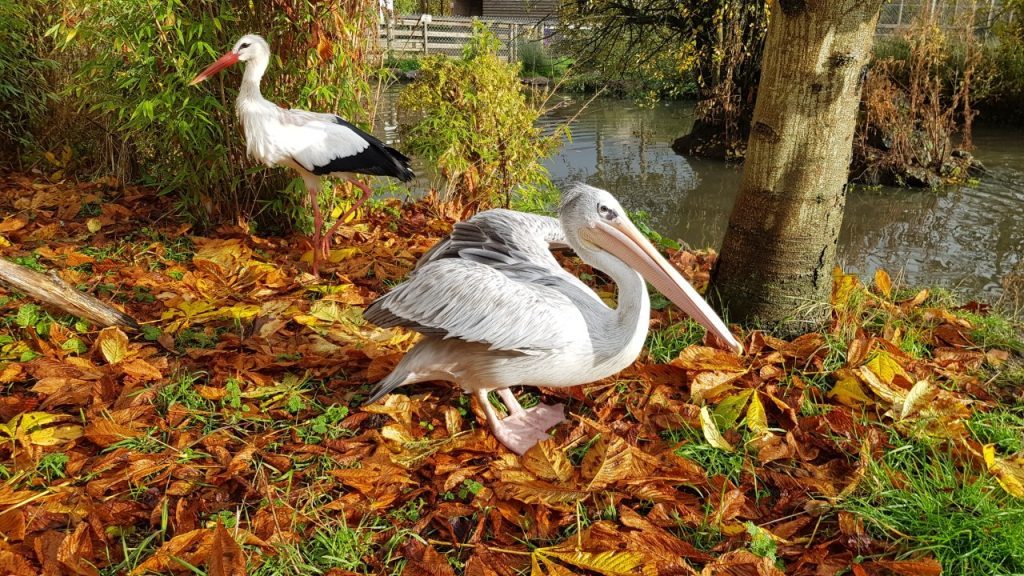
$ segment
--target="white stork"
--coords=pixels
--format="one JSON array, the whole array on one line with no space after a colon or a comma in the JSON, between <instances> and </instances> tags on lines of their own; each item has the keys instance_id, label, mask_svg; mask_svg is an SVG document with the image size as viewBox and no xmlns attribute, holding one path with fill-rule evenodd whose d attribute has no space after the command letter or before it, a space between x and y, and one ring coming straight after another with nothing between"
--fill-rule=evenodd
<instances>
[{"instance_id":1,"label":"white stork","mask_svg":"<svg viewBox=\"0 0 1024 576\"><path fill-rule=\"evenodd\" d=\"M233 48L196 76L189 85L198 84L221 70L241 61L247 63L236 103L236 111L243 125L248 155L268 166L288 166L299 173L308 192L314 216L313 271L316 275L319 256L327 256L333 234L341 223L370 197L372 191L366 184L346 175L351 173L390 176L406 182L415 178L406 156L336 115L282 108L264 98L260 90L260 81L270 61L270 46L261 36L249 33L238 40ZM323 220L318 200L322 176L344 176L364 193L362 197L323 235Z\"/></svg>"},{"instance_id":2,"label":"white stork","mask_svg":"<svg viewBox=\"0 0 1024 576\"><path fill-rule=\"evenodd\" d=\"M407 280L367 307L363 318L381 327L403 326L425 335L386 377L377 384L367 402L373 402L400 386L431 380L451 381L476 396L497 439L519 455L547 436L547 429L564 420L561 405L539 405L524 410L509 389L512 385L566 387L592 382L615 374L630 365L640 353L649 328L650 304L645 279L733 351L744 351L721 319L629 220L620 204L606 191L579 184L564 190L558 220L506 210L490 210L456 225L451 235L423 256ZM618 305L611 309L588 287L561 267L548 248L568 243L584 261L608 274L618 285ZM488 392L496 391L508 409L508 416L500 419L488 400Z\"/></svg>"}]
</instances>

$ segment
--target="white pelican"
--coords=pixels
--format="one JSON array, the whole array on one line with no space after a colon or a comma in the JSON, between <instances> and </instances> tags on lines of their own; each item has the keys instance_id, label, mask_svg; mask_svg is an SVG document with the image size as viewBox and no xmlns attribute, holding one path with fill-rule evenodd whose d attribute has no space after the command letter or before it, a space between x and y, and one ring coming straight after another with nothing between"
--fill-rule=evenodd
<instances>
[{"instance_id":1,"label":"white pelican","mask_svg":"<svg viewBox=\"0 0 1024 576\"><path fill-rule=\"evenodd\" d=\"M322 176L343 176L349 173L390 176L405 182L415 178L406 156L336 115L282 108L262 97L260 89L261 79L270 61L269 44L259 35L247 34L239 39L233 48L196 76L189 85L198 84L221 70L241 61L247 63L236 102L236 112L243 125L249 155L268 166L287 166L298 172L307 188L314 216L313 269L316 274L319 255L326 255L337 226L371 196L371 189L354 177L347 179L362 190L364 196L323 235L323 221L318 200Z\"/></svg>"},{"instance_id":2,"label":"white pelican","mask_svg":"<svg viewBox=\"0 0 1024 576\"><path fill-rule=\"evenodd\" d=\"M490 210L456 225L452 235L422 257L408 280L371 304L363 317L381 327L404 326L425 335L402 359L392 373L377 384L367 404L401 386L422 381L447 380L476 396L497 439L519 455L547 436L547 429L564 420L562 405L539 405L525 410L508 388L515 385L561 387L580 385L611 376L630 365L640 353L649 327L650 303L644 279L731 348L741 353L743 349L714 311L638 231L611 193L579 183L563 191L558 220L505 210ZM618 286L618 307L610 309L591 289L558 265L548 246L567 242L585 262L609 275ZM486 396L495 390L508 408L508 417L499 418Z\"/></svg>"}]
</instances>

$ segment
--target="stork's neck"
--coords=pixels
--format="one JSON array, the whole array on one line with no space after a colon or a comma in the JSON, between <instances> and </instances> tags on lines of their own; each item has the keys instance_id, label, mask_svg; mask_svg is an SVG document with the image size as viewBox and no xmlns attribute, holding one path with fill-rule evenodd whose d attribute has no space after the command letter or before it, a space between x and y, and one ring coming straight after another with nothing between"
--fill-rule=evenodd
<instances>
[{"instance_id":1,"label":"stork's neck","mask_svg":"<svg viewBox=\"0 0 1024 576\"><path fill-rule=\"evenodd\" d=\"M616 283L618 290L617 307L610 311L609 324L603 338L594 342L597 358L607 358L608 363L616 366L615 371L621 370L633 362L640 353L649 327L650 317L650 303L646 282L640 274L618 258L602 250L593 250L588 247L576 246L575 248L582 259L592 266L606 273Z\"/></svg>"},{"instance_id":2,"label":"stork's neck","mask_svg":"<svg viewBox=\"0 0 1024 576\"><path fill-rule=\"evenodd\" d=\"M239 92L238 98L239 102L250 100L263 100L260 88L260 84L269 62L269 58L258 56L246 63L245 70Z\"/></svg>"}]
</instances>

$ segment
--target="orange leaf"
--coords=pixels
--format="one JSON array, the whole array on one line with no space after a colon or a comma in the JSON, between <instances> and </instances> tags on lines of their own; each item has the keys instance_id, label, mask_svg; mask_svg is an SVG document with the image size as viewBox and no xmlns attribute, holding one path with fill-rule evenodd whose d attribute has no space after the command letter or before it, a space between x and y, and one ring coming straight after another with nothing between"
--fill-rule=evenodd
<instances>
[{"instance_id":1,"label":"orange leaf","mask_svg":"<svg viewBox=\"0 0 1024 576\"><path fill-rule=\"evenodd\" d=\"M128 355L129 342L127 337L123 331L116 327L107 327L100 331L96 341L97 345L105 359L110 364L116 364L125 359Z\"/></svg>"},{"instance_id":2,"label":"orange leaf","mask_svg":"<svg viewBox=\"0 0 1024 576\"><path fill-rule=\"evenodd\" d=\"M224 527L222 523L218 518L207 560L208 576L244 576L246 572L245 564L246 560L241 548Z\"/></svg>"},{"instance_id":3,"label":"orange leaf","mask_svg":"<svg viewBox=\"0 0 1024 576\"><path fill-rule=\"evenodd\" d=\"M545 480L564 482L568 481L573 475L573 468L571 463L553 439L548 439L540 442L529 449L522 457L522 463L525 468Z\"/></svg>"},{"instance_id":4,"label":"orange leaf","mask_svg":"<svg viewBox=\"0 0 1024 576\"><path fill-rule=\"evenodd\" d=\"M877 269L874 278L874 282L881 294L887 298L891 297L892 291L892 282L888 273L883 269Z\"/></svg>"},{"instance_id":5,"label":"orange leaf","mask_svg":"<svg viewBox=\"0 0 1024 576\"><path fill-rule=\"evenodd\" d=\"M681 351L677 358L671 361L672 365L689 370L713 370L731 372L742 372L746 370L742 358L735 354L715 348L700 346L690 346Z\"/></svg>"},{"instance_id":6,"label":"orange leaf","mask_svg":"<svg viewBox=\"0 0 1024 576\"><path fill-rule=\"evenodd\" d=\"M888 570L900 576L940 576L943 570L941 565L936 559L926 559L922 560L885 561L878 560L865 563Z\"/></svg>"}]
</instances>

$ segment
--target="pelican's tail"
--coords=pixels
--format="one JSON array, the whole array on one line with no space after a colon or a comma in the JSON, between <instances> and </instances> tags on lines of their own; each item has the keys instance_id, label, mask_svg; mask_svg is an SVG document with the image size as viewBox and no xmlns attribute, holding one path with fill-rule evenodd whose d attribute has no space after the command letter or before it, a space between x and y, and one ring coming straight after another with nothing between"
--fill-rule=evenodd
<instances>
[{"instance_id":1,"label":"pelican's tail","mask_svg":"<svg viewBox=\"0 0 1024 576\"><path fill-rule=\"evenodd\" d=\"M362 404L365 406L373 403L385 395L392 392L397 388L409 382L411 374L409 370L403 366L404 362L400 362L398 366L387 376L376 384L373 388L370 397Z\"/></svg>"}]
</instances>

